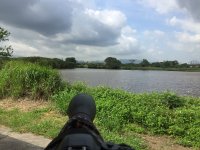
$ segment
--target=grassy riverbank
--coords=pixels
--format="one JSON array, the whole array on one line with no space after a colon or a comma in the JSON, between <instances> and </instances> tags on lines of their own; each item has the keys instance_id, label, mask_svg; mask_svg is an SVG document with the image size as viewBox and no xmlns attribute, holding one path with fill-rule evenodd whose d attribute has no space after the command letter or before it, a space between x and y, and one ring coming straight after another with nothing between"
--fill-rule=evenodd
<instances>
[{"instance_id":1,"label":"grassy riverbank","mask_svg":"<svg viewBox=\"0 0 200 150\"><path fill-rule=\"evenodd\" d=\"M54 105L49 102L44 104L43 102L29 102L26 100L22 100L17 102L12 100L9 100L9 102L4 102L8 100L5 99L1 101L0 102L0 125L4 125L9 127L13 129L15 131L24 133L25 132L30 132L38 135L42 135L49 138L54 138L59 132L67 120L66 116L61 114L55 109ZM103 127L101 126L97 126L105 140L108 141L113 141L117 143L125 143L129 144L133 146L138 150L142 150L147 149L146 145L143 141L136 133L127 131L128 132L122 132L120 133L107 130ZM39 103L38 108L34 107L34 103ZM16 103L21 103L21 105L20 106ZM13 108L6 108L7 106L11 107ZM1 106L1 102L2 104L4 106ZM95 124L97 120L96 118L95 122ZM23 108L28 108L29 109L25 109ZM13 104L8 104L11 103Z\"/></svg>"},{"instance_id":2,"label":"grassy riverbank","mask_svg":"<svg viewBox=\"0 0 200 150\"><path fill-rule=\"evenodd\" d=\"M121 69L124 70L151 70L166 71L177 71L192 72L200 72L200 68L195 67L189 68L169 68L155 67L123 67L122 65Z\"/></svg>"},{"instance_id":3,"label":"grassy riverbank","mask_svg":"<svg viewBox=\"0 0 200 150\"><path fill-rule=\"evenodd\" d=\"M97 108L97 115L95 122L101 133L108 139L117 142L124 142L140 149L144 148L142 142L136 137L135 133L149 134L166 135L174 137L181 145L196 147L200 148L200 98L190 97L182 97L170 92L160 93L149 93L137 94L115 89L104 87L89 87L82 83L71 84L63 83L56 71L31 64L26 64L22 62L9 62L0 72L0 96L3 98L12 97L12 99L17 99L21 97L28 97L34 99L40 99L47 100L50 107L40 108L26 112L23 112L15 109L7 110L4 108L0 108L0 124L7 125L21 131L30 131L34 133L45 135L49 137L54 137L58 132L65 121L64 117L66 112L66 109L72 97L79 93L87 93L93 96L96 102ZM51 111L56 112L56 115L51 116ZM13 94L14 91L21 94ZM49 96L44 96L41 92L46 94Z\"/></svg>"},{"instance_id":4,"label":"grassy riverbank","mask_svg":"<svg viewBox=\"0 0 200 150\"><path fill-rule=\"evenodd\" d=\"M102 87L98 87L94 88L88 87L83 84L75 84L69 86L63 91L53 96L53 100L55 103L56 107L61 113L65 114L65 109L68 104L70 99L79 92L88 93L94 97L96 101L97 107L97 125L102 127L109 131L114 132L132 131L138 133L164 134L172 136L178 139L179 143L188 146L200 147L200 128L199 124L200 120L200 98L185 97L181 97L175 94L167 92L163 93L150 93L136 94L130 93L120 90L114 90L110 88Z\"/></svg>"}]
</instances>

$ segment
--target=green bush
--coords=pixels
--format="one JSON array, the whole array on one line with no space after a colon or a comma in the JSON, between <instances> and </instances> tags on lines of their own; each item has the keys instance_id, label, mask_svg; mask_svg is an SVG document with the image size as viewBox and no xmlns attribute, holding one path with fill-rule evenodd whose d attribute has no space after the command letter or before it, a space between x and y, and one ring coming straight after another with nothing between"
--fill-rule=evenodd
<instances>
[{"instance_id":1,"label":"green bush","mask_svg":"<svg viewBox=\"0 0 200 150\"><path fill-rule=\"evenodd\" d=\"M183 98L182 100L179 96L175 95L177 94L170 93L168 94L164 94L163 97L162 103L171 109L183 106L184 104Z\"/></svg>"},{"instance_id":2,"label":"green bush","mask_svg":"<svg viewBox=\"0 0 200 150\"><path fill-rule=\"evenodd\" d=\"M20 61L11 61L5 64L5 65L0 72L0 97L8 97L10 96L15 98L24 97L30 97L34 99L39 98L43 99L47 99L52 95L53 95L64 88L64 85L58 72L52 69L34 64L26 62Z\"/></svg>"},{"instance_id":3,"label":"green bush","mask_svg":"<svg viewBox=\"0 0 200 150\"><path fill-rule=\"evenodd\" d=\"M64 91L57 93L53 98L59 111L63 113L65 112L69 102L72 97L79 93L87 93L93 96L96 102L97 107L97 111L96 124L103 129L115 133L122 133L126 131L132 131L140 133L149 132L156 134L164 134L171 135L178 138L182 144L189 146L193 146L200 147L199 135L200 109L200 98L186 97L177 96L176 94L168 92L160 93L149 93L137 94L131 93L121 90L104 87L88 87L83 84L77 84L68 86Z\"/></svg>"}]
</instances>

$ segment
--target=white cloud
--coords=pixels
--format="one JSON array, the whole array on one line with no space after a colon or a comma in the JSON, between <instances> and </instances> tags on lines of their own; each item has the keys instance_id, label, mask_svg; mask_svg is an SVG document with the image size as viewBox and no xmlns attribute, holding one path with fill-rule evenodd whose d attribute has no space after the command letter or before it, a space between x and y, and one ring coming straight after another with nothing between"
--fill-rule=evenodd
<instances>
[{"instance_id":1,"label":"white cloud","mask_svg":"<svg viewBox=\"0 0 200 150\"><path fill-rule=\"evenodd\" d=\"M160 30L155 30L149 31L151 30L145 30L144 33L145 36L148 36L152 37L157 38L161 37L165 35L165 32L164 32Z\"/></svg>"},{"instance_id":2,"label":"white cloud","mask_svg":"<svg viewBox=\"0 0 200 150\"><path fill-rule=\"evenodd\" d=\"M176 38L181 42L191 43L196 44L194 43L200 44L200 34L190 34L186 32L177 32L176 34Z\"/></svg>"},{"instance_id":3,"label":"white cloud","mask_svg":"<svg viewBox=\"0 0 200 150\"><path fill-rule=\"evenodd\" d=\"M154 8L157 12L161 14L165 14L170 12L175 11L177 10L178 6L176 2L176 0L140 0L139 2L143 4L144 6L148 6Z\"/></svg>"},{"instance_id":4,"label":"white cloud","mask_svg":"<svg viewBox=\"0 0 200 150\"><path fill-rule=\"evenodd\" d=\"M120 28L124 26L126 21L126 17L122 12L115 10L98 10L86 9L85 12L85 14L92 18L93 18L102 23L106 25L110 26L114 28Z\"/></svg>"},{"instance_id":5,"label":"white cloud","mask_svg":"<svg viewBox=\"0 0 200 150\"><path fill-rule=\"evenodd\" d=\"M136 30L133 29L128 26L127 26L122 29L120 39L119 37L118 42L119 44L113 47L113 48L117 50L114 52L115 54L126 55L126 56L130 55L134 56L141 52L141 48L139 42L136 38L135 36Z\"/></svg>"},{"instance_id":6,"label":"white cloud","mask_svg":"<svg viewBox=\"0 0 200 150\"><path fill-rule=\"evenodd\" d=\"M121 33L122 35L127 36L133 36L137 33L136 29L134 29L129 26L126 26L122 28Z\"/></svg>"},{"instance_id":7,"label":"white cloud","mask_svg":"<svg viewBox=\"0 0 200 150\"><path fill-rule=\"evenodd\" d=\"M188 56L189 57L199 60L197 59L200 59L200 29L199 14L200 12L198 6L199 8L199 0L191 0L193 1L185 0L176 0L179 7L179 9L183 11L184 17L180 17L174 16L167 20L168 25L169 25L176 28L177 29L172 33L174 38L168 40L167 45L173 50L181 53L185 55L185 59L189 60ZM177 30L178 28L178 31L175 31Z\"/></svg>"},{"instance_id":8,"label":"white cloud","mask_svg":"<svg viewBox=\"0 0 200 150\"><path fill-rule=\"evenodd\" d=\"M172 19L167 20L167 22L169 25L178 27L183 30L186 31L192 32L195 33L200 33L200 23L194 21L190 18L184 19L180 19L175 16L171 18Z\"/></svg>"},{"instance_id":9,"label":"white cloud","mask_svg":"<svg viewBox=\"0 0 200 150\"><path fill-rule=\"evenodd\" d=\"M23 55L24 56L28 56L32 55L33 56L37 56L39 54L38 51L39 53L38 49L35 48L29 45L19 42L12 42L12 47L14 47L15 51L14 49L14 54L17 54L18 56Z\"/></svg>"},{"instance_id":10,"label":"white cloud","mask_svg":"<svg viewBox=\"0 0 200 150\"><path fill-rule=\"evenodd\" d=\"M77 44L95 46L111 46L117 44L117 39L120 37L122 28L126 25L126 18L124 14L122 12L113 10L99 10L86 9L82 10L78 10L74 11L74 17L72 23L71 31L66 33L67 32L60 33L56 35L56 40L66 44L70 43Z\"/></svg>"},{"instance_id":11,"label":"white cloud","mask_svg":"<svg viewBox=\"0 0 200 150\"><path fill-rule=\"evenodd\" d=\"M145 30L144 32L143 30L142 36L142 40L141 38L142 42L141 42L145 47L145 49L162 49L162 47L164 43L163 41L167 40L165 39L166 37L166 33L164 31L158 30Z\"/></svg>"}]
</instances>

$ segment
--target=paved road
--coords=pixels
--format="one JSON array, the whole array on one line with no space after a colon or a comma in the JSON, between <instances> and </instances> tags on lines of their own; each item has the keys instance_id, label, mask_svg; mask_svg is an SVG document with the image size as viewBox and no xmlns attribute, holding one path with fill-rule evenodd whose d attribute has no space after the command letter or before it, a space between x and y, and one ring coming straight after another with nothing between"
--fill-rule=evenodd
<instances>
[{"instance_id":1,"label":"paved road","mask_svg":"<svg viewBox=\"0 0 200 150\"><path fill-rule=\"evenodd\" d=\"M0 134L0 150L43 150L43 148L41 147L36 146L25 142L23 141L18 140L14 138L8 137L10 136Z\"/></svg>"}]
</instances>

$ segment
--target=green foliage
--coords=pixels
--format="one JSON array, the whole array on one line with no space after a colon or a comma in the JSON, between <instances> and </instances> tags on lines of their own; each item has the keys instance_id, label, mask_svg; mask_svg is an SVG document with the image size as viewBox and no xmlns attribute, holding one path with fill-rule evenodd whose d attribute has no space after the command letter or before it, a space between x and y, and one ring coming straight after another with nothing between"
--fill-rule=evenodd
<instances>
[{"instance_id":1,"label":"green foliage","mask_svg":"<svg viewBox=\"0 0 200 150\"><path fill-rule=\"evenodd\" d=\"M69 103L73 97L79 93L83 92L84 93L89 93L87 92L88 88L86 85L81 82L77 82L72 85L71 85L68 83L65 88L66 89L52 96L52 99L55 103L56 108L63 114L66 115L66 108L68 107Z\"/></svg>"},{"instance_id":2,"label":"green foliage","mask_svg":"<svg viewBox=\"0 0 200 150\"><path fill-rule=\"evenodd\" d=\"M120 90L103 87L97 87L93 88L85 86L79 83L74 85L68 86L68 88L54 96L53 99L61 112L64 113L69 102L72 97L79 93L87 93L93 96L96 101L97 108L97 112L96 125L104 129L113 133L118 133L120 134L126 131L133 131L138 133L142 133L149 132L156 134L164 134L171 135L178 138L182 144L189 146L194 146L199 147L200 141L199 133L200 127L199 128L200 116L200 98L184 97L180 97L173 93L168 92L160 93L150 93L136 94L127 92ZM62 106L66 103L65 107Z\"/></svg>"},{"instance_id":3,"label":"green foliage","mask_svg":"<svg viewBox=\"0 0 200 150\"><path fill-rule=\"evenodd\" d=\"M10 46L6 46L4 47L0 47L0 56L2 56L7 57L12 55L13 51L12 47ZM4 41L8 41L8 37L10 34L11 33L4 29L5 28L0 27L0 42Z\"/></svg>"},{"instance_id":4,"label":"green foliage","mask_svg":"<svg viewBox=\"0 0 200 150\"><path fill-rule=\"evenodd\" d=\"M146 148L147 148L145 143L139 138L138 137L135 133L129 131L122 133L114 132L110 132L110 131L105 129L101 129L101 134L105 140L106 141L108 141L116 143L125 143L132 146L133 147L137 150L146 150Z\"/></svg>"},{"instance_id":5,"label":"green foliage","mask_svg":"<svg viewBox=\"0 0 200 150\"><path fill-rule=\"evenodd\" d=\"M163 99L162 103L168 107L170 109L171 109L183 106L184 105L184 101L180 96L179 98L176 94L170 93L168 94L163 95Z\"/></svg>"},{"instance_id":6,"label":"green foliage","mask_svg":"<svg viewBox=\"0 0 200 150\"><path fill-rule=\"evenodd\" d=\"M121 67L121 69L134 70L158 70L175 71L200 71L199 68L198 64L193 66L186 63L182 64L178 64L180 63L176 60L172 61L168 61L158 62L149 63L148 60L144 59L143 60L141 63L137 64L134 63L134 62L126 64L122 64Z\"/></svg>"},{"instance_id":7,"label":"green foliage","mask_svg":"<svg viewBox=\"0 0 200 150\"><path fill-rule=\"evenodd\" d=\"M73 57L68 57L70 58L66 58L65 61L66 68L75 68L77 64L77 62L75 58Z\"/></svg>"},{"instance_id":8,"label":"green foliage","mask_svg":"<svg viewBox=\"0 0 200 150\"><path fill-rule=\"evenodd\" d=\"M150 65L149 61L147 59L143 59L141 63L139 64L143 67L146 67Z\"/></svg>"},{"instance_id":9,"label":"green foliage","mask_svg":"<svg viewBox=\"0 0 200 150\"><path fill-rule=\"evenodd\" d=\"M14 58L12 59L17 60L21 61L20 60L33 63L38 64L42 66L51 67L51 68L66 69L67 67L65 61L62 60L57 58L53 58L37 57L21 57L17 58Z\"/></svg>"},{"instance_id":10,"label":"green foliage","mask_svg":"<svg viewBox=\"0 0 200 150\"><path fill-rule=\"evenodd\" d=\"M30 132L52 138L56 136L66 121L66 117L62 116L59 117L54 115L48 115L48 117L43 117L48 114L51 110L50 108L35 109L27 112L23 112L17 109L5 110L1 108L0 109L0 123L2 124L10 127L16 131L23 132Z\"/></svg>"},{"instance_id":11,"label":"green foliage","mask_svg":"<svg viewBox=\"0 0 200 150\"><path fill-rule=\"evenodd\" d=\"M47 99L52 95L61 90L64 88L64 84L61 80L60 76L58 72L54 70L34 64L21 61L11 61L7 63L6 64L0 72L0 97L6 97L10 96L15 98L24 97L30 97L34 99L38 98Z\"/></svg>"},{"instance_id":12,"label":"green foliage","mask_svg":"<svg viewBox=\"0 0 200 150\"><path fill-rule=\"evenodd\" d=\"M66 58L66 60L65 61L61 59L57 58L53 58L37 57L20 57L18 58L11 58L14 60L18 60L25 61L37 64L48 67L59 69L71 69L76 67L77 63L76 64L76 59L74 57Z\"/></svg>"},{"instance_id":13,"label":"green foliage","mask_svg":"<svg viewBox=\"0 0 200 150\"><path fill-rule=\"evenodd\" d=\"M105 64L106 68L111 69L119 69L121 65L121 62L117 59L112 57L108 57L103 61L107 64Z\"/></svg>"},{"instance_id":14,"label":"green foliage","mask_svg":"<svg viewBox=\"0 0 200 150\"><path fill-rule=\"evenodd\" d=\"M172 61L170 61L156 62L152 63L151 66L155 67L168 68L178 68L176 67L180 68L183 67L187 68L188 66L186 63L182 65L183 64L178 64L180 63L176 60Z\"/></svg>"},{"instance_id":15,"label":"green foliage","mask_svg":"<svg viewBox=\"0 0 200 150\"><path fill-rule=\"evenodd\" d=\"M0 69L2 69L5 64L9 61L10 61L11 58L7 57L1 57L0 60Z\"/></svg>"},{"instance_id":16,"label":"green foliage","mask_svg":"<svg viewBox=\"0 0 200 150\"><path fill-rule=\"evenodd\" d=\"M24 132L30 132L48 137L53 138L58 134L66 122L66 116L62 116L51 112L52 107L48 108L49 107L45 108L32 110L28 112L23 112L17 109L7 110L0 108L0 123L7 126L12 127L13 131ZM127 132L123 134L114 133L102 128L103 127L97 127L101 129L101 133L105 140L107 141L111 141L117 143L125 143L130 145L134 147L135 149L140 150L145 150L146 148L145 143L133 133ZM47 116L49 117L44 117Z\"/></svg>"},{"instance_id":17,"label":"green foliage","mask_svg":"<svg viewBox=\"0 0 200 150\"><path fill-rule=\"evenodd\" d=\"M56 95L52 96L52 98L55 103L56 108L60 111L61 114L66 114L66 109L68 106L70 101L73 97L74 96L77 94L75 90L70 90L66 89L65 92L59 92L59 94L54 94Z\"/></svg>"},{"instance_id":18,"label":"green foliage","mask_svg":"<svg viewBox=\"0 0 200 150\"><path fill-rule=\"evenodd\" d=\"M3 41L7 41L8 39L9 34L10 36L10 32L9 32L3 28L1 26L0 29L0 42Z\"/></svg>"},{"instance_id":19,"label":"green foliage","mask_svg":"<svg viewBox=\"0 0 200 150\"><path fill-rule=\"evenodd\" d=\"M169 67L177 67L179 65L178 61L174 60L176 61L166 61L162 62L162 67L168 68Z\"/></svg>"}]
</instances>

